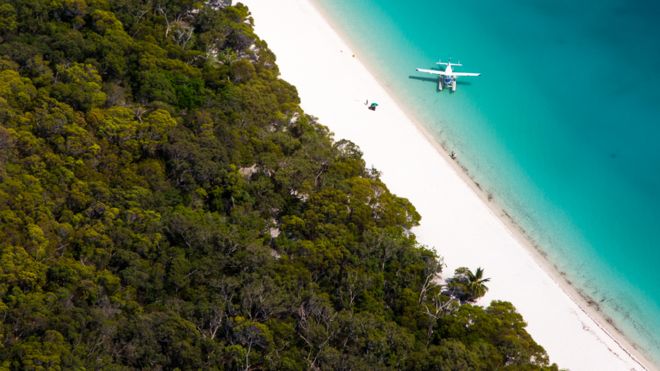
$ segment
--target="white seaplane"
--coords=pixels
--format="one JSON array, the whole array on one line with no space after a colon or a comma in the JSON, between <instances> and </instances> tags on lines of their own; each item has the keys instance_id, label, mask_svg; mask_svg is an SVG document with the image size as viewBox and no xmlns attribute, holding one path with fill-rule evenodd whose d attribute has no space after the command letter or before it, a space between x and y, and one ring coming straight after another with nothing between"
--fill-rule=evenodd
<instances>
[{"instance_id":1,"label":"white seaplane","mask_svg":"<svg viewBox=\"0 0 660 371\"><path fill-rule=\"evenodd\" d=\"M480 73L460 72L454 72L452 67L457 66L463 66L459 63L445 62L437 62L438 65L446 66L445 71L430 69L417 68L416 71L431 74L438 75L438 90L442 91L444 86L450 88L452 92L456 92L456 82L458 77L473 77L480 76Z\"/></svg>"}]
</instances>

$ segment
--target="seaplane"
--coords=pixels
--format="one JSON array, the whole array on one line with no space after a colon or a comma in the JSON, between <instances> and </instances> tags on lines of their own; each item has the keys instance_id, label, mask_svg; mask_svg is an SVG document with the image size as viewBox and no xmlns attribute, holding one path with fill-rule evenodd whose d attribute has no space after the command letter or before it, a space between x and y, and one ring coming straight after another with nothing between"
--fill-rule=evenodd
<instances>
[{"instance_id":1,"label":"seaplane","mask_svg":"<svg viewBox=\"0 0 660 371\"><path fill-rule=\"evenodd\" d=\"M444 71L432 69L417 68L416 71L431 74L438 75L438 90L442 91L444 87L450 88L452 92L455 92L457 84L456 83L458 77L473 77L480 76L480 73L462 72L454 72L452 67L456 66L461 68L462 64L459 63L445 62L440 61L435 64L447 67L444 70Z\"/></svg>"}]
</instances>

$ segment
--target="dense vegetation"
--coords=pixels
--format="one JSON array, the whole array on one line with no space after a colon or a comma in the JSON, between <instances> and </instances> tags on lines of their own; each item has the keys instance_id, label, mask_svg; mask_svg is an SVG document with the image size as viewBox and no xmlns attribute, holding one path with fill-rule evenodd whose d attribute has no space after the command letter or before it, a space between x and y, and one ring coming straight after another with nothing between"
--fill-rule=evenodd
<instances>
[{"instance_id":1,"label":"dense vegetation","mask_svg":"<svg viewBox=\"0 0 660 371\"><path fill-rule=\"evenodd\" d=\"M347 141L334 142L326 129L300 110L296 89L279 78L274 56L254 33L247 8L222 1L161 0L0 0L0 369L122 369L126 368L237 369L525 369L552 368L543 349L528 336L522 318L508 302L493 302L486 309L470 303L485 291L483 276L462 269L444 290L434 280L442 264L432 251L418 245L410 230L420 219L411 203L390 193L375 170L366 169L358 147Z\"/></svg>"}]
</instances>

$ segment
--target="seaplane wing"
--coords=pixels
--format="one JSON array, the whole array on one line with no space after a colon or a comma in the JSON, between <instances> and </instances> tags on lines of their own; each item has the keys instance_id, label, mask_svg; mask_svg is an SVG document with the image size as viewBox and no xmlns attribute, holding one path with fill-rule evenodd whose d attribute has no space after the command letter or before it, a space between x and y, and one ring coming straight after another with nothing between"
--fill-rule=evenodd
<instances>
[{"instance_id":1,"label":"seaplane wing","mask_svg":"<svg viewBox=\"0 0 660 371\"><path fill-rule=\"evenodd\" d=\"M438 75L445 76L447 76L447 74L443 71L427 69L417 68L416 71L426 73Z\"/></svg>"},{"instance_id":2,"label":"seaplane wing","mask_svg":"<svg viewBox=\"0 0 660 371\"><path fill-rule=\"evenodd\" d=\"M472 76L474 77L482 75L479 73L477 73L459 72L452 72L451 75L457 77Z\"/></svg>"}]
</instances>

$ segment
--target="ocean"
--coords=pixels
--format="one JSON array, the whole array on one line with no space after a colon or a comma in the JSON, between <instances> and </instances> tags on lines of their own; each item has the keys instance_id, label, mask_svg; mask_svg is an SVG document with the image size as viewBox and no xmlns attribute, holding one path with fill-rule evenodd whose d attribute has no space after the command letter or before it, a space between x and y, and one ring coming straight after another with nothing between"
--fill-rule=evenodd
<instances>
[{"instance_id":1,"label":"ocean","mask_svg":"<svg viewBox=\"0 0 660 371\"><path fill-rule=\"evenodd\" d=\"M656 364L660 364L660 46L655 35L660 35L660 2L647 0L588 0L579 2L564 0L439 1L419 0L413 3L399 0L315 0L318 6L361 53L359 57L391 92L427 129L467 167L471 175L513 218L577 289L589 297L623 334L644 351ZM457 93L437 92L437 79L415 71L415 67L436 68L435 61L448 59L465 64L456 71L481 72L481 77L459 79Z\"/></svg>"}]
</instances>

